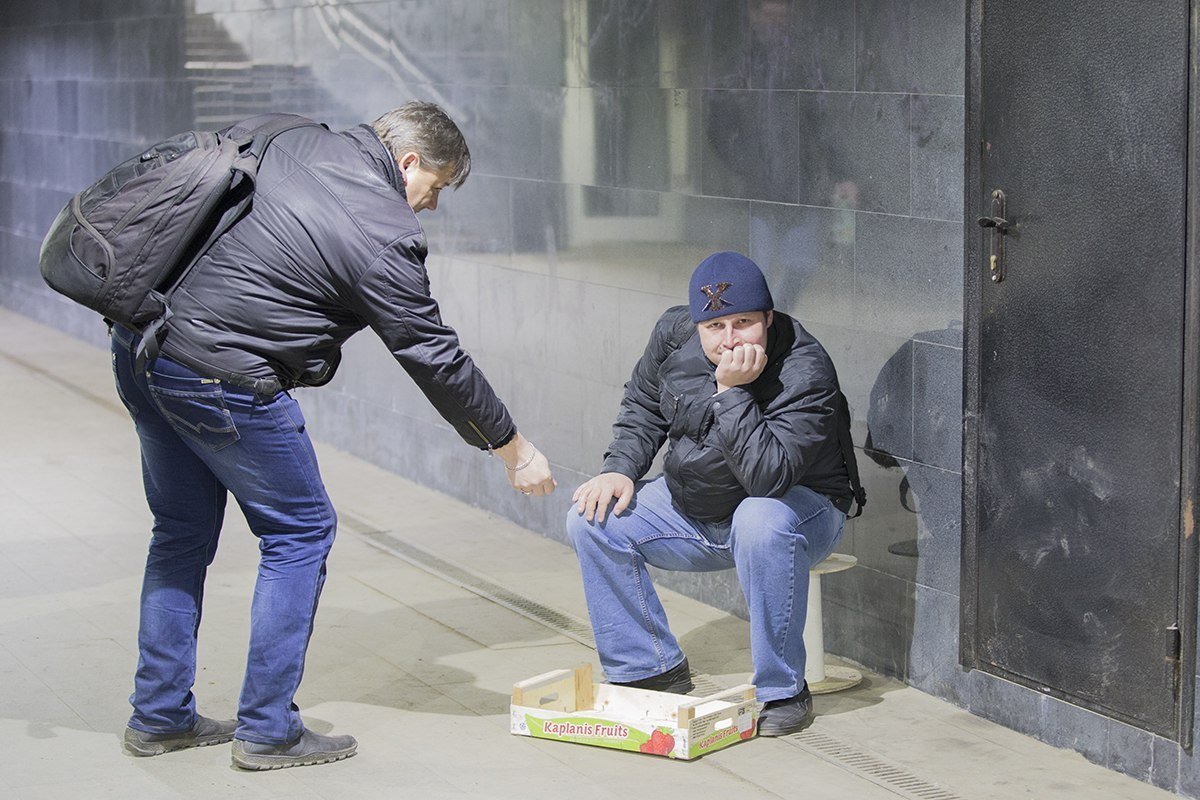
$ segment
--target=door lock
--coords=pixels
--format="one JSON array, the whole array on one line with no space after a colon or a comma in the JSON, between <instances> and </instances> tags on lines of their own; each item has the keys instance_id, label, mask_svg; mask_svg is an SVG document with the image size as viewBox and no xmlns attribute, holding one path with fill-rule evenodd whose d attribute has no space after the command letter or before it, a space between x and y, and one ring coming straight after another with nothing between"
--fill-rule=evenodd
<instances>
[{"instance_id":1,"label":"door lock","mask_svg":"<svg viewBox=\"0 0 1200 800\"><path fill-rule=\"evenodd\" d=\"M992 216L979 218L978 223L982 228L991 228L990 244L989 269L991 281L998 284L1004 277L1004 237L1012 224L1004 217L1005 211L1005 195L1002 190L997 189L992 192Z\"/></svg>"}]
</instances>

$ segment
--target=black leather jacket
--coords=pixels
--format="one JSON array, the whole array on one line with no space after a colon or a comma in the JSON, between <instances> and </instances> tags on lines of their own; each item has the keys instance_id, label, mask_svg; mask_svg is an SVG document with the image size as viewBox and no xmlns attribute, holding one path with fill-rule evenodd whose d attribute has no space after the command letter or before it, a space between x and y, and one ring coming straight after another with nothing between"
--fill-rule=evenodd
<instances>
[{"instance_id":1,"label":"black leather jacket","mask_svg":"<svg viewBox=\"0 0 1200 800\"><path fill-rule=\"evenodd\" d=\"M261 164L252 209L209 250L171 297L171 312L160 352L200 372L266 394L300 385L322 385L333 376L345 340L370 325L439 412L467 442L483 448L505 444L516 432L510 414L460 344L454 330L443 323L436 301L430 296L424 234L405 198L403 178L395 162L369 125L338 133L314 126L281 133L271 144Z\"/></svg>"},{"instance_id":2,"label":"black leather jacket","mask_svg":"<svg viewBox=\"0 0 1200 800\"><path fill-rule=\"evenodd\" d=\"M627 385L603 468L637 480L644 476L665 440L669 443L663 472L674 503L683 514L700 521L723 521L731 517L740 502L748 496L777 497L798 483L828 496L844 512L850 508L852 494L845 460L838 436L838 426L850 425L832 362L821 345L796 320L776 310L767 343L768 364L755 382L716 394L715 367L706 357L685 305L669 309L658 321L649 342Z\"/></svg>"}]
</instances>

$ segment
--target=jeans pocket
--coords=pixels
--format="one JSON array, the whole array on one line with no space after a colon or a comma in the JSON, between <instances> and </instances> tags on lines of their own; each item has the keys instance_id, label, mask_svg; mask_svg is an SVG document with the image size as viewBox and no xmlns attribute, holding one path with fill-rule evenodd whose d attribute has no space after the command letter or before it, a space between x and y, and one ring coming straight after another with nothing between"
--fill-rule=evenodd
<instances>
[{"instance_id":1,"label":"jeans pocket","mask_svg":"<svg viewBox=\"0 0 1200 800\"><path fill-rule=\"evenodd\" d=\"M215 379L164 374L153 370L147 378L151 395L159 411L176 432L215 452L239 440L240 436L226 402L220 382Z\"/></svg>"}]
</instances>

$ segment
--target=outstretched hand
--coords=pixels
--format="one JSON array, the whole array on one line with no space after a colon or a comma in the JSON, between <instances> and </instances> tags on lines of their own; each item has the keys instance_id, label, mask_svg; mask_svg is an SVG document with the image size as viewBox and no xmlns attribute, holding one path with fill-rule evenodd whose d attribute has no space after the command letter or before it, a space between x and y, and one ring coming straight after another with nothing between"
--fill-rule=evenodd
<instances>
[{"instance_id":1,"label":"outstretched hand","mask_svg":"<svg viewBox=\"0 0 1200 800\"><path fill-rule=\"evenodd\" d=\"M553 492L557 484L554 478L547 458L539 451L535 450L528 462L520 462L525 465L518 469L505 468L512 487L527 495L548 495Z\"/></svg>"},{"instance_id":2,"label":"outstretched hand","mask_svg":"<svg viewBox=\"0 0 1200 800\"><path fill-rule=\"evenodd\" d=\"M512 487L526 495L548 495L553 492L557 484L553 477L550 465L546 457L529 441L517 432L509 442L495 451L504 461L507 476Z\"/></svg>"},{"instance_id":3,"label":"outstretched hand","mask_svg":"<svg viewBox=\"0 0 1200 800\"><path fill-rule=\"evenodd\" d=\"M628 476L614 472L607 472L596 476L579 486L571 498L577 505L577 512L585 516L589 522L603 523L609 505L615 497L616 503L611 512L613 516L619 515L628 507L634 496L634 482Z\"/></svg>"}]
</instances>

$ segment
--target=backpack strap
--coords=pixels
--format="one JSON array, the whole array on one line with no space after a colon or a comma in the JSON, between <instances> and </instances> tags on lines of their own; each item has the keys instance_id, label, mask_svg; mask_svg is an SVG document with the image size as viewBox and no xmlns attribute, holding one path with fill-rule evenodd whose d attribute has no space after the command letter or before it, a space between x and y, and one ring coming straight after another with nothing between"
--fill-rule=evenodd
<instances>
[{"instance_id":1,"label":"backpack strap","mask_svg":"<svg viewBox=\"0 0 1200 800\"><path fill-rule=\"evenodd\" d=\"M856 513L846 515L851 519L862 515L867 499L866 492L861 482L850 430L850 416L848 402L843 393L839 391L839 412L842 418L838 426L838 436L853 494L853 501L859 505Z\"/></svg>"},{"instance_id":2,"label":"backpack strap","mask_svg":"<svg viewBox=\"0 0 1200 800\"><path fill-rule=\"evenodd\" d=\"M187 264L180 270L169 286L157 293L165 311L145 326L135 360L138 369L157 358L160 344L159 335L171 314L167 299L183 282L194 266L207 251L248 209L252 201L258 166L268 146L276 136L295 128L320 125L308 118L291 114L268 114L248 119L229 128L219 134L224 139L231 140L241 154L230 169L233 173L229 192L236 200L225 205L201 244L195 249Z\"/></svg>"}]
</instances>

